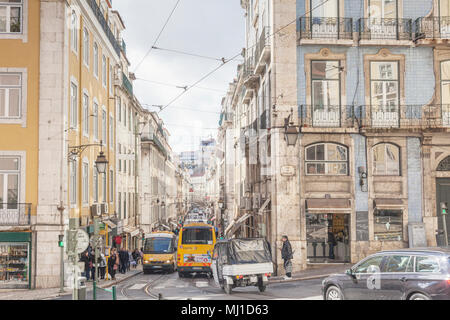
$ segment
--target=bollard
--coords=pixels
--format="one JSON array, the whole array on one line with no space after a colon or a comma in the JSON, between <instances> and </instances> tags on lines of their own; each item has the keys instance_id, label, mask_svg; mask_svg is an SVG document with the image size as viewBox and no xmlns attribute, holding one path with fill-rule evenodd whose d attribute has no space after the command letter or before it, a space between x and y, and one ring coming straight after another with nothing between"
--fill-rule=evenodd
<instances>
[{"instance_id":1,"label":"bollard","mask_svg":"<svg viewBox=\"0 0 450 320\"><path fill-rule=\"evenodd\" d=\"M116 291L116 286L112 286L112 290L113 300L117 300Z\"/></svg>"},{"instance_id":2,"label":"bollard","mask_svg":"<svg viewBox=\"0 0 450 320\"><path fill-rule=\"evenodd\" d=\"M93 300L97 300L97 293L96 295L97 291L97 285L95 280L93 283Z\"/></svg>"}]
</instances>

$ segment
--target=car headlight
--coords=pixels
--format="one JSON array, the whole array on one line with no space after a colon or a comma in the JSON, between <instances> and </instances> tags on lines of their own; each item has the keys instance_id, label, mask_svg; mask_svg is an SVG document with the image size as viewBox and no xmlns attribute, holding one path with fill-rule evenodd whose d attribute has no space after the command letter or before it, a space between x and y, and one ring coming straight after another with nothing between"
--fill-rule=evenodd
<instances>
[{"instance_id":1,"label":"car headlight","mask_svg":"<svg viewBox=\"0 0 450 320\"><path fill-rule=\"evenodd\" d=\"M167 260L166 263L171 263L172 261L171 260Z\"/></svg>"}]
</instances>

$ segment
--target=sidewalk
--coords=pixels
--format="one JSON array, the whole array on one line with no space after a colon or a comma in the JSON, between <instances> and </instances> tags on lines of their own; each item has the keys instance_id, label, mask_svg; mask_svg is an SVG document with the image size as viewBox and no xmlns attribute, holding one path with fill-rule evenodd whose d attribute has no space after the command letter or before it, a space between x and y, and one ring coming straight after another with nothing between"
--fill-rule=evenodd
<instances>
[{"instance_id":1,"label":"sidewalk","mask_svg":"<svg viewBox=\"0 0 450 320\"><path fill-rule=\"evenodd\" d=\"M292 280L284 280L284 269L282 272L283 276L270 277L269 283L273 283L288 282L306 280L323 278L336 273L343 273L354 264L308 264L307 269L300 272L294 273L292 275Z\"/></svg>"},{"instance_id":2,"label":"sidewalk","mask_svg":"<svg viewBox=\"0 0 450 320\"><path fill-rule=\"evenodd\" d=\"M42 300L56 298L61 296L68 295L72 294L72 290L66 287L64 293L60 293L60 288L52 288L50 289L37 289L33 290L23 289L0 289L0 300ZM131 270L125 274L116 274L116 281L108 280L101 280L97 285L102 288L106 288L110 287L137 275L142 273L142 265L140 265L135 269L131 268ZM87 290L91 290L93 286L93 282L90 280L87 284Z\"/></svg>"}]
</instances>

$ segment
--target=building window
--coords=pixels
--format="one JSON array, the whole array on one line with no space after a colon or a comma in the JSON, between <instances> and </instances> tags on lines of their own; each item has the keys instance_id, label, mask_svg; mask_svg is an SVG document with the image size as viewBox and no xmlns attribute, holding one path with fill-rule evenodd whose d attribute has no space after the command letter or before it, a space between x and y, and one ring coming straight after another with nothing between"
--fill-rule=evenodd
<instances>
[{"instance_id":1,"label":"building window","mask_svg":"<svg viewBox=\"0 0 450 320\"><path fill-rule=\"evenodd\" d=\"M89 135L89 97L88 95L84 93L83 96L83 134L87 136Z\"/></svg>"},{"instance_id":2,"label":"building window","mask_svg":"<svg viewBox=\"0 0 450 320\"><path fill-rule=\"evenodd\" d=\"M103 203L106 203L107 201L107 171L103 174L102 180L103 178L102 182L102 186L103 192L102 191L103 197Z\"/></svg>"},{"instance_id":3,"label":"building window","mask_svg":"<svg viewBox=\"0 0 450 320\"><path fill-rule=\"evenodd\" d=\"M104 87L106 88L107 84L107 65L106 58L103 54L102 59L102 82Z\"/></svg>"},{"instance_id":4,"label":"building window","mask_svg":"<svg viewBox=\"0 0 450 320\"><path fill-rule=\"evenodd\" d=\"M94 118L93 122L94 139L98 141L99 137L99 133L98 122L99 118L98 116L99 108L98 103L94 101L93 106L93 118Z\"/></svg>"},{"instance_id":5,"label":"building window","mask_svg":"<svg viewBox=\"0 0 450 320\"><path fill-rule=\"evenodd\" d=\"M78 103L77 99L78 95L78 89L76 84L72 83L71 82L70 101L70 124L71 128L75 128L74 129L78 127Z\"/></svg>"},{"instance_id":6,"label":"building window","mask_svg":"<svg viewBox=\"0 0 450 320\"><path fill-rule=\"evenodd\" d=\"M96 43L94 43L93 48L93 52L94 58L93 56L94 62L94 74L98 79L99 73L99 55L98 44Z\"/></svg>"},{"instance_id":7,"label":"building window","mask_svg":"<svg viewBox=\"0 0 450 320\"><path fill-rule=\"evenodd\" d=\"M443 124L449 126L450 124L450 61L441 61L441 96L442 114L442 118Z\"/></svg>"},{"instance_id":8,"label":"building window","mask_svg":"<svg viewBox=\"0 0 450 320\"><path fill-rule=\"evenodd\" d=\"M121 100L120 98L121 97L117 98L117 107L118 121L121 122L122 120L122 115L121 104Z\"/></svg>"},{"instance_id":9,"label":"building window","mask_svg":"<svg viewBox=\"0 0 450 320\"><path fill-rule=\"evenodd\" d=\"M114 121L112 116L110 116L109 121L109 144L111 149L113 149L114 145Z\"/></svg>"},{"instance_id":10,"label":"building window","mask_svg":"<svg viewBox=\"0 0 450 320\"><path fill-rule=\"evenodd\" d=\"M368 0L369 12L370 17L371 21L375 21L381 19L398 19L398 7L397 0Z\"/></svg>"},{"instance_id":11,"label":"building window","mask_svg":"<svg viewBox=\"0 0 450 320\"><path fill-rule=\"evenodd\" d=\"M90 46L89 35L89 31L85 28L84 27L83 34L83 60L86 66L89 66L89 56Z\"/></svg>"},{"instance_id":12,"label":"building window","mask_svg":"<svg viewBox=\"0 0 450 320\"><path fill-rule=\"evenodd\" d=\"M311 15L312 17L323 18L323 17L330 18L335 18L339 17L339 13L338 9L339 5L339 0L330 0L326 2L322 0L310 0L310 7L312 10Z\"/></svg>"},{"instance_id":13,"label":"building window","mask_svg":"<svg viewBox=\"0 0 450 320\"><path fill-rule=\"evenodd\" d=\"M348 175L348 149L345 147L340 145L334 144L321 143L306 148L306 175Z\"/></svg>"},{"instance_id":14,"label":"building window","mask_svg":"<svg viewBox=\"0 0 450 320\"><path fill-rule=\"evenodd\" d=\"M82 165L82 203L84 204L88 204L89 202L89 164L85 162L83 162Z\"/></svg>"},{"instance_id":15,"label":"building window","mask_svg":"<svg viewBox=\"0 0 450 320\"><path fill-rule=\"evenodd\" d=\"M99 201L99 185L98 172L96 166L94 166L93 173L93 191L94 203L98 203Z\"/></svg>"},{"instance_id":16,"label":"building window","mask_svg":"<svg viewBox=\"0 0 450 320\"><path fill-rule=\"evenodd\" d=\"M311 61L311 80L313 112L313 121L314 125L331 126L339 126L340 122L340 109L341 99L340 94L341 82L340 69L341 71L340 61Z\"/></svg>"},{"instance_id":17,"label":"building window","mask_svg":"<svg viewBox=\"0 0 450 320\"><path fill-rule=\"evenodd\" d=\"M17 209L17 205L19 202L20 161L20 157L0 157L0 209Z\"/></svg>"},{"instance_id":18,"label":"building window","mask_svg":"<svg viewBox=\"0 0 450 320\"><path fill-rule=\"evenodd\" d=\"M125 220L127 217L127 194L125 191L123 194L124 196L123 211L124 214L123 217Z\"/></svg>"},{"instance_id":19,"label":"building window","mask_svg":"<svg viewBox=\"0 0 450 320\"><path fill-rule=\"evenodd\" d=\"M21 118L21 107L22 85L22 78L21 74L9 73L0 73L0 118Z\"/></svg>"},{"instance_id":20,"label":"building window","mask_svg":"<svg viewBox=\"0 0 450 320\"><path fill-rule=\"evenodd\" d=\"M109 68L109 91L111 96L113 93L113 77L114 71L113 73L113 68L111 65Z\"/></svg>"},{"instance_id":21,"label":"building window","mask_svg":"<svg viewBox=\"0 0 450 320\"><path fill-rule=\"evenodd\" d=\"M105 110L102 110L102 135L103 145L107 145L107 114Z\"/></svg>"},{"instance_id":22,"label":"building window","mask_svg":"<svg viewBox=\"0 0 450 320\"><path fill-rule=\"evenodd\" d=\"M109 200L110 202L114 202L114 174L113 170L110 170L110 196Z\"/></svg>"},{"instance_id":23,"label":"building window","mask_svg":"<svg viewBox=\"0 0 450 320\"><path fill-rule=\"evenodd\" d=\"M2 0L0 4L0 33L22 33L22 14L23 8L22 4L23 4L22 0Z\"/></svg>"},{"instance_id":24,"label":"building window","mask_svg":"<svg viewBox=\"0 0 450 320\"><path fill-rule=\"evenodd\" d=\"M124 107L123 110L123 115L124 125L126 128L127 124L127 117L126 113L127 109L127 106L124 102L123 107Z\"/></svg>"},{"instance_id":25,"label":"building window","mask_svg":"<svg viewBox=\"0 0 450 320\"><path fill-rule=\"evenodd\" d=\"M376 145L373 149L373 174L377 175L400 176L400 148L392 144L383 144L385 143Z\"/></svg>"},{"instance_id":26,"label":"building window","mask_svg":"<svg viewBox=\"0 0 450 320\"><path fill-rule=\"evenodd\" d=\"M70 189L69 193L70 197L70 202L72 205L76 205L77 201L77 164L76 160L70 162L69 166L70 176Z\"/></svg>"},{"instance_id":27,"label":"building window","mask_svg":"<svg viewBox=\"0 0 450 320\"><path fill-rule=\"evenodd\" d=\"M71 35L72 49L76 54L78 51L78 17L75 11L73 9L71 17Z\"/></svg>"},{"instance_id":28,"label":"building window","mask_svg":"<svg viewBox=\"0 0 450 320\"><path fill-rule=\"evenodd\" d=\"M399 85L399 61L371 61L370 66L371 102L372 112L372 120L377 124L398 126L399 120L399 104L400 100Z\"/></svg>"},{"instance_id":29,"label":"building window","mask_svg":"<svg viewBox=\"0 0 450 320\"><path fill-rule=\"evenodd\" d=\"M118 205L119 219L123 218L122 217L122 205L121 196L121 192L118 192Z\"/></svg>"},{"instance_id":30,"label":"building window","mask_svg":"<svg viewBox=\"0 0 450 320\"><path fill-rule=\"evenodd\" d=\"M403 237L403 212L400 210L380 210L376 209L374 212L374 236L376 241L402 241Z\"/></svg>"}]
</instances>

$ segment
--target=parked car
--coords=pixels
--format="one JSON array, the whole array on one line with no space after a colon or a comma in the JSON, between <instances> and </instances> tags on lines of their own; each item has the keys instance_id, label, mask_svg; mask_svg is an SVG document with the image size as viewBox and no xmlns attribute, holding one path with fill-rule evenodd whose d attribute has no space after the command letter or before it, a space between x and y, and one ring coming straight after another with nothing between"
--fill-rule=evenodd
<instances>
[{"instance_id":1,"label":"parked car","mask_svg":"<svg viewBox=\"0 0 450 320\"><path fill-rule=\"evenodd\" d=\"M406 249L380 252L367 257L355 265L344 274L337 274L327 277L322 283L322 294L325 300L432 300L450 300L450 247L443 248Z\"/></svg>"}]
</instances>

